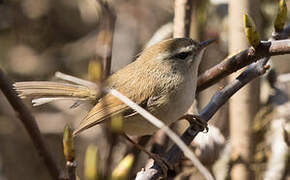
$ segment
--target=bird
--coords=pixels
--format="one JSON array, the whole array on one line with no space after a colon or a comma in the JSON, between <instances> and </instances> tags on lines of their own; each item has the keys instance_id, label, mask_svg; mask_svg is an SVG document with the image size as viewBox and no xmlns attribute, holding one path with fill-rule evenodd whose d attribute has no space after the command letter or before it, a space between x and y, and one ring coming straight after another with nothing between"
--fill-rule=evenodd
<instances>
[{"instance_id":1,"label":"bird","mask_svg":"<svg viewBox=\"0 0 290 180\"><path fill-rule=\"evenodd\" d=\"M197 85L198 70L205 48L214 41L214 39L198 42L190 38L171 38L155 44L147 48L131 63L108 77L104 84L105 87L117 90L155 116L167 125L169 125L182 117L193 103L195 98L195 93ZM46 102L57 99L64 99L68 98L85 100L88 99L96 102L95 106L92 108L74 131L75 136L88 129L96 125L104 123L112 117L121 115L123 120L123 132L128 135L133 136L151 135L159 129L153 125L136 112L129 107L116 97L109 93L104 95L98 99L99 93L93 88L83 85L58 82L51 82L47 81L39 82L28 81L15 83L14 86L20 97L25 98L29 97L43 100Z\"/></svg>"}]
</instances>

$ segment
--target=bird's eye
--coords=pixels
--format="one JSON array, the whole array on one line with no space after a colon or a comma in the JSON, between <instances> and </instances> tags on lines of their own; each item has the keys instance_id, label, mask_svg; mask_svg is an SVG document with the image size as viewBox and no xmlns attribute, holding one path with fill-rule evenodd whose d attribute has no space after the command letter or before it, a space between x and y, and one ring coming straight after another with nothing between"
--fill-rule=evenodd
<instances>
[{"instance_id":1,"label":"bird's eye","mask_svg":"<svg viewBox=\"0 0 290 180\"><path fill-rule=\"evenodd\" d=\"M189 52L182 52L177 54L173 57L184 60L185 59L192 53Z\"/></svg>"}]
</instances>

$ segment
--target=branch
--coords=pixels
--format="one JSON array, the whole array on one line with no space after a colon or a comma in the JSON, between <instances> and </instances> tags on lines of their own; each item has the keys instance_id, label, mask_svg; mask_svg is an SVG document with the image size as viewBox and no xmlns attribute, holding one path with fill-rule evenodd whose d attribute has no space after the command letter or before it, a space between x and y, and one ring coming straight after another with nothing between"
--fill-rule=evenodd
<instances>
[{"instance_id":1,"label":"branch","mask_svg":"<svg viewBox=\"0 0 290 180\"><path fill-rule=\"evenodd\" d=\"M249 48L237 54L227 58L217 65L208 70L199 76L197 84L197 93L209 87L228 75L262 58L272 56L287 54L290 52L290 40L280 40L276 41L268 42L270 41L262 42L253 52L253 48ZM278 34L273 34L274 39L280 39L284 38L289 37L290 31L290 26L287 26L283 31Z\"/></svg>"},{"instance_id":2,"label":"branch","mask_svg":"<svg viewBox=\"0 0 290 180\"><path fill-rule=\"evenodd\" d=\"M56 164L48 150L44 142L44 140L41 134L37 124L36 125L35 119L31 114L27 108L22 102L15 91L14 92L12 84L10 81L6 76L0 68L0 87L3 93L17 114L27 131L33 143L33 144L38 152L39 156L43 159L44 163L53 179L60 179L60 173L58 168Z\"/></svg>"}]
</instances>

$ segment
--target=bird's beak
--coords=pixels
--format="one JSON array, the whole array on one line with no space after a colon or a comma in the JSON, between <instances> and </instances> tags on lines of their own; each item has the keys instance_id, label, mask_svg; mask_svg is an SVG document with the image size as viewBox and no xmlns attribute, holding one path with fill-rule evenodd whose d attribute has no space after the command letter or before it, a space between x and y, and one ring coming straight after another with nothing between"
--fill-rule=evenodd
<instances>
[{"instance_id":1,"label":"bird's beak","mask_svg":"<svg viewBox=\"0 0 290 180\"><path fill-rule=\"evenodd\" d=\"M200 50L203 49L209 45L216 41L216 38L212 38L214 39L210 39L199 43L199 48Z\"/></svg>"}]
</instances>

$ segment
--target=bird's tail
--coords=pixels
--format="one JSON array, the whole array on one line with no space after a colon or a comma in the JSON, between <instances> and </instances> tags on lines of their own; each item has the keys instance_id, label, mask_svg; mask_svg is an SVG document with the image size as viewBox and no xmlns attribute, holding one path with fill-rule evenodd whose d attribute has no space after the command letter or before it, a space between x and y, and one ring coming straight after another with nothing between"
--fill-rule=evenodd
<instances>
[{"instance_id":1,"label":"bird's tail","mask_svg":"<svg viewBox=\"0 0 290 180\"><path fill-rule=\"evenodd\" d=\"M45 81L29 81L25 82L16 82L14 85L15 90L16 90L21 98L32 98L32 102L34 106L42 105L43 104L56 100L66 99L77 100L95 100L99 97L101 93L99 89L79 84L75 84L59 82Z\"/></svg>"}]
</instances>

